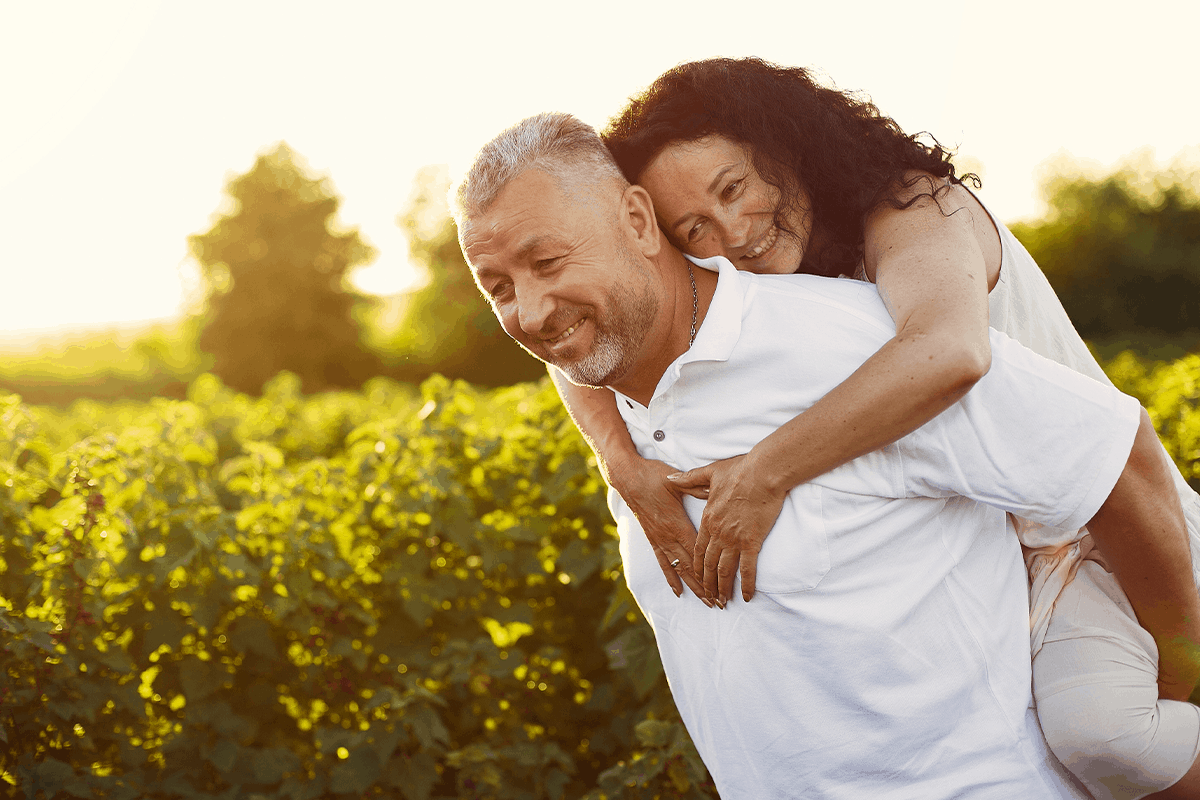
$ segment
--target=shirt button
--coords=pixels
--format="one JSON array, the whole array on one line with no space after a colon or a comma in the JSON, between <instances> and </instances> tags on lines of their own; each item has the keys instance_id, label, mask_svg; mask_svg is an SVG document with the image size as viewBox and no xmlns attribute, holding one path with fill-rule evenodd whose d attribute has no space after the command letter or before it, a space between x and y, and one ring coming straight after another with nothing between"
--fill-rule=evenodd
<instances>
[{"instance_id":1,"label":"shirt button","mask_svg":"<svg viewBox=\"0 0 1200 800\"><path fill-rule=\"evenodd\" d=\"M657 441L662 442L665 438L665 433L661 430L656 430L653 434L653 438Z\"/></svg>"}]
</instances>

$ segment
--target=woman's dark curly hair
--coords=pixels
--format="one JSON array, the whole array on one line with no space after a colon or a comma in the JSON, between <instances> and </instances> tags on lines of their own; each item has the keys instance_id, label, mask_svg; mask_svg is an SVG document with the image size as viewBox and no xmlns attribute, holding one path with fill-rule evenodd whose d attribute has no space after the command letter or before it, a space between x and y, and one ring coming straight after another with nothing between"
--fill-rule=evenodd
<instances>
[{"instance_id":1,"label":"woman's dark curly hair","mask_svg":"<svg viewBox=\"0 0 1200 800\"><path fill-rule=\"evenodd\" d=\"M648 164L670 143L693 141L715 134L748 146L757 172L766 182L780 190L783 207L776 210L776 225L790 234L784 222L789 212L813 213L813 231L822 231L826 242L820 253L806 253L800 271L829 275L854 274L862 255L864 222L868 213L882 202L904 209L923 196L935 196L939 191L931 180L927 192L897 194L923 178L905 181L905 173L913 169L958 183L969 179L977 189L980 180L974 174L956 176L950 153L933 140L930 146L904 132L870 102L817 84L806 69L781 67L757 58L720 59L684 63L664 73L610 122L601 135L626 177L635 184ZM811 212L800 204L795 188L800 180L812 199Z\"/></svg>"}]
</instances>

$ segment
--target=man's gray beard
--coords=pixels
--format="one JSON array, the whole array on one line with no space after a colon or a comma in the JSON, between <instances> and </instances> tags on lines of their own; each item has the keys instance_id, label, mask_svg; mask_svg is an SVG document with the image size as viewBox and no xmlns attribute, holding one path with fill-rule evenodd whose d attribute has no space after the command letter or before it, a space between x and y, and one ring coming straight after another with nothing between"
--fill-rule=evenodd
<instances>
[{"instance_id":1,"label":"man's gray beard","mask_svg":"<svg viewBox=\"0 0 1200 800\"><path fill-rule=\"evenodd\" d=\"M591 351L570 364L556 366L574 383L594 387L609 386L623 376L633 365L652 326L659 307L658 301L651 290L647 265L636 261L630 252L625 255L636 265L643 280L638 288L622 283L607 294L608 315L603 321L594 317L595 337Z\"/></svg>"}]
</instances>

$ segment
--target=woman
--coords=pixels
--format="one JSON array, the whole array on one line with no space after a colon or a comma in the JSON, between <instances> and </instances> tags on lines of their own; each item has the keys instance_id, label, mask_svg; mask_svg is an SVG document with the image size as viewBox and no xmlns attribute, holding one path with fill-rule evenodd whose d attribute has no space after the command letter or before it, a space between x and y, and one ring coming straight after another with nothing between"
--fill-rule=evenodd
<instances>
[{"instance_id":1,"label":"woman","mask_svg":"<svg viewBox=\"0 0 1200 800\"><path fill-rule=\"evenodd\" d=\"M734 579L740 570L743 600L753 597L756 556L790 489L914 430L963 396L989 368L988 323L1038 352L1099 380L1106 380L1031 258L963 184L946 151L908 136L870 104L815 84L804 70L780 68L758 60L722 60L689 63L668 71L612 121L603 136L628 179L644 186L653 198L661 226L673 243L692 257L726 256L740 270L852 276L874 281L897 324L897 336L820 402L761 442L748 454L684 474L638 457L609 395L559 383L566 404L593 446L611 482L642 522L670 585L680 595L682 582L720 608L731 601ZM1097 797L1139 797L1170 787L1165 796L1198 796L1200 780L1200 711L1187 703L1158 699L1158 651L1125 598L1085 538L1061 547L1062 534L1018 525L1032 573L1035 692L1049 744ZM697 538L678 500L682 492L709 499ZM1200 528L1200 502L1176 472L1193 543ZM1094 616L1118 630L1092 652ZM1134 731L1114 730L1113 714L1135 720ZM1110 663L1128 664L1114 679Z\"/></svg>"}]
</instances>

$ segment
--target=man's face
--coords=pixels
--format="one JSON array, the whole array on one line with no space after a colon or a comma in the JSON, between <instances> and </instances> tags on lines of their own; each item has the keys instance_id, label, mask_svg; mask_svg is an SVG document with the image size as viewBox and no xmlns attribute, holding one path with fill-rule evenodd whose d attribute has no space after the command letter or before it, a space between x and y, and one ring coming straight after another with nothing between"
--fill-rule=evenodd
<instances>
[{"instance_id":1,"label":"man's face","mask_svg":"<svg viewBox=\"0 0 1200 800\"><path fill-rule=\"evenodd\" d=\"M633 249L620 224L619 193L600 191L569 196L552 176L531 168L509 183L484 215L464 223L463 250L478 282L507 333L537 358L558 367L575 383L593 386L613 385L635 364L659 307L648 263Z\"/></svg>"}]
</instances>

